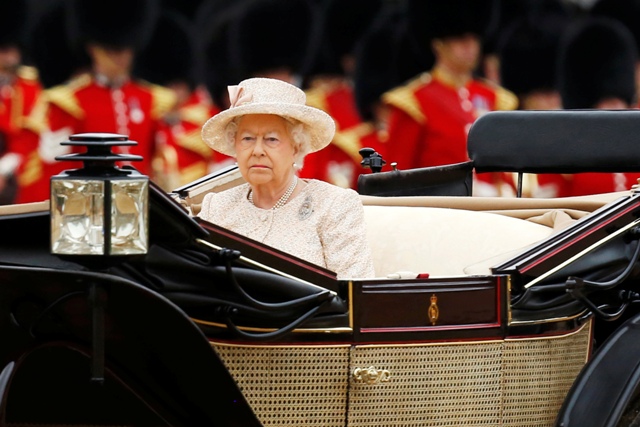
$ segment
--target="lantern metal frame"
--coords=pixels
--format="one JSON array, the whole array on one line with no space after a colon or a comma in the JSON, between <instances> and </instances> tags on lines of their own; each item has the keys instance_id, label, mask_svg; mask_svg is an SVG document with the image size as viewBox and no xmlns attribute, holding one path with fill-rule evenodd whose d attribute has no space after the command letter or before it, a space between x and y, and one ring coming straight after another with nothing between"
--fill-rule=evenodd
<instances>
[{"instance_id":1,"label":"lantern metal frame","mask_svg":"<svg viewBox=\"0 0 640 427\"><path fill-rule=\"evenodd\" d=\"M79 146L87 147L85 152L69 154L56 157L59 161L83 161L83 168L67 170L51 178L51 252L57 255L79 257L85 256L90 258L103 256L104 258L119 257L130 255L145 255L148 249L148 204L149 178L132 168L123 169L116 166L116 162L142 161L142 156L127 154L117 154L112 152L112 147L137 145L136 141L130 141L125 135L104 133L84 133L70 136L68 141L61 142L62 145ZM129 197L127 205L133 213L131 217L134 222L132 229L140 235L135 240L137 247L127 247L123 250L118 250L114 237L114 225L115 217L120 210L115 199L121 193L114 193L114 188L131 184L139 193L140 200L130 201L131 197L125 194L121 197ZM81 221L89 221L89 225L101 224L101 230L95 231L100 234L94 239L87 237L89 230L80 229L85 241L78 240L75 245L69 244L65 248L61 242L66 236L60 224L64 219L65 202L69 196L77 196L81 208L78 213ZM67 194L60 194L59 189L64 185L71 189L75 185L81 186L92 184L103 193L92 193L98 200L89 200L89 194L83 199L81 194L74 194L72 190ZM95 220L83 217L87 210L102 217Z\"/></svg>"}]
</instances>

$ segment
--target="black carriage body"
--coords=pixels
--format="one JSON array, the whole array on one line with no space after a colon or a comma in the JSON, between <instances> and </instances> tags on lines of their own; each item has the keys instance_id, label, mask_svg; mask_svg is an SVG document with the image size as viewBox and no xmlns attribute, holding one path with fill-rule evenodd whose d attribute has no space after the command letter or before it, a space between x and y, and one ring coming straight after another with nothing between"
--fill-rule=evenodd
<instances>
[{"instance_id":1,"label":"black carriage body","mask_svg":"<svg viewBox=\"0 0 640 427\"><path fill-rule=\"evenodd\" d=\"M391 206L409 209L506 210L518 209L546 211L585 205L590 212L569 227L498 261L486 272L443 276L425 271L417 277L338 280L334 273L194 217L195 195L188 186L169 196L151 183L149 254L128 259L98 271L72 259L50 255L48 203L0 208L0 329L3 342L0 352L0 424L108 424L193 426L312 425L334 426L387 425L553 425L560 411L559 425L578 425L573 413L581 410L585 391L607 379L590 374L588 369L608 369L616 364L615 354L624 354L629 365L640 358L624 341L634 338L638 238L636 228L640 211L640 196L632 192L585 200L491 200L489 209L467 197L364 198L365 206ZM607 410L613 420L634 394L636 380L605 389L613 397ZM194 184L201 186L234 172L229 169ZM615 375L637 377L633 368L620 368ZM596 311L613 321L605 328ZM625 314L615 312L621 307L628 307ZM497 237L505 231L488 230ZM62 382L69 391L59 393ZM626 317L632 320L619 329Z\"/></svg>"},{"instance_id":2,"label":"black carriage body","mask_svg":"<svg viewBox=\"0 0 640 427\"><path fill-rule=\"evenodd\" d=\"M1 216L0 226L7 239L2 246L2 314L5 343L2 362L8 380L3 391L7 422L82 421L96 424L132 420L140 425L195 425L264 425L286 422L307 426L311 419L326 419L326 425L356 425L373 416L381 422L391 414L401 421L418 408L427 417L438 408L432 401L409 403L406 392L417 387L456 408L448 420L460 419L459 411L489 411L488 417L499 423L505 408L520 414L517 401L496 406L508 394L513 396L523 391L505 384L504 375L519 375L530 352L548 353L550 345L573 353L571 357L555 360L553 369L525 363L530 376L556 383L559 372L574 369L534 411L549 419L562 402L562 397L589 354L592 325L582 309L561 307L552 322L547 317L519 325L510 308L512 274L394 280L337 280L331 272L189 216L180 205L152 185L151 218L152 239L149 254L94 273L72 260L55 257L48 253L48 213L43 205L33 212ZM99 283L103 293L105 312L104 358L105 378L103 387L91 382L92 367L95 362L90 284ZM51 397L34 418L27 389L35 383L40 384L39 401L59 387L61 370L52 369L50 363L67 369L68 382L85 411L72 411L74 403L65 397L62 403ZM489 386L492 399L470 399L468 393L452 397L447 390L453 384L478 394ZM126 396L125 414L113 409L112 396ZM226 259L220 255L221 247L239 252ZM33 231L34 239L22 239L25 228ZM443 374L443 363L454 367ZM433 385L433 375L444 375ZM77 418L64 418L71 411ZM272 392L276 383L281 392Z\"/></svg>"}]
</instances>

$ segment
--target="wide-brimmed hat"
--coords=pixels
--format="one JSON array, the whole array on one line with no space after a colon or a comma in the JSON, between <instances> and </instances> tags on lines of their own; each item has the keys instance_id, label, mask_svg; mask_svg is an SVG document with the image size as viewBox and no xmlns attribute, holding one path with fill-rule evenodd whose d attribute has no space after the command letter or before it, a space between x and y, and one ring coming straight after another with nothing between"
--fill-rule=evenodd
<instances>
[{"instance_id":1,"label":"wide-brimmed hat","mask_svg":"<svg viewBox=\"0 0 640 427\"><path fill-rule=\"evenodd\" d=\"M335 122L328 114L321 110L306 105L306 95L302 90L281 80L265 78L253 78L242 81L236 86L229 86L230 107L209 119L202 128L202 138L207 145L218 152L231 156L235 155L226 139L225 128L235 117L251 114L271 114L294 119L304 124L310 137L311 152L317 151L328 145L333 138L335 131Z\"/></svg>"}]
</instances>

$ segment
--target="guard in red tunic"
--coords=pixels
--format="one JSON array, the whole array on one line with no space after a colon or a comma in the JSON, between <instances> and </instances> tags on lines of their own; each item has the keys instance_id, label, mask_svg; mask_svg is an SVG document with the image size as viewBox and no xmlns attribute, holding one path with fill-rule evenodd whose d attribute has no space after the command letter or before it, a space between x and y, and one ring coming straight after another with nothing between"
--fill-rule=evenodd
<instances>
[{"instance_id":1,"label":"guard in red tunic","mask_svg":"<svg viewBox=\"0 0 640 427\"><path fill-rule=\"evenodd\" d=\"M336 132L331 144L324 149L306 156L304 166L300 173L301 177L319 179L344 188L357 189L357 179L360 174L371 172L361 167L362 156L358 153L361 148L368 147L381 150L375 127L370 123L364 121L359 112L356 103L353 82L353 77L355 70L355 47L370 23L380 11L382 2L377 0L354 0L347 2L336 0L327 1L322 14L323 20L320 48L313 68L307 80L307 104L327 112L336 121Z\"/></svg>"},{"instance_id":2,"label":"guard in red tunic","mask_svg":"<svg viewBox=\"0 0 640 427\"><path fill-rule=\"evenodd\" d=\"M213 152L201 139L201 128L207 120L221 110L215 105L199 80L194 40L186 18L174 12L165 12L161 16L150 43L137 55L135 74L148 81L171 89L176 96L177 102L173 109L162 117L164 125L157 134L157 148L153 162L153 175L160 186L169 191L202 177L213 170L234 163L235 159Z\"/></svg>"},{"instance_id":3,"label":"guard in red tunic","mask_svg":"<svg viewBox=\"0 0 640 427\"><path fill-rule=\"evenodd\" d=\"M559 88L564 109L628 109L635 105L636 100L635 77L636 46L632 33L621 23L610 18L592 17L578 22L567 28L560 47ZM567 197L629 190L640 177L639 173L581 173L570 175L561 175L547 174L538 176L538 182L541 188L545 188L548 196Z\"/></svg>"},{"instance_id":4,"label":"guard in red tunic","mask_svg":"<svg viewBox=\"0 0 640 427\"><path fill-rule=\"evenodd\" d=\"M152 163L156 150L156 135L164 125L161 118L172 109L176 101L174 93L167 88L133 78L131 72L135 54L146 42L156 23L158 6L154 0L106 0L90 1L76 0L71 3L70 14L71 28L76 31L69 40L79 42L78 48L85 48L91 59L91 71L77 76L65 84L46 90L44 98L46 104L43 110L47 130L41 134L40 150L47 177L73 166L68 163L54 161L55 157L69 151L72 147L59 145L71 134L89 132L99 132L123 134L139 144L129 147L118 147L124 152L143 156L143 161L131 164L142 173L152 176Z\"/></svg>"},{"instance_id":5,"label":"guard in red tunic","mask_svg":"<svg viewBox=\"0 0 640 427\"><path fill-rule=\"evenodd\" d=\"M528 4L528 9L521 10L518 14L513 14L512 18L496 37L496 53L500 63L499 80L502 86L516 94L519 100L519 108L523 110L557 110L563 108L557 82L558 49L562 33L572 19L570 12L557 0ZM522 188L522 197L551 197L555 194L547 187L538 186L536 174L524 174ZM519 6L524 7L525 3Z\"/></svg>"},{"instance_id":6,"label":"guard in red tunic","mask_svg":"<svg viewBox=\"0 0 640 427\"><path fill-rule=\"evenodd\" d=\"M382 144L372 123L363 121L357 109L353 89L349 81L343 78L334 79L317 79L314 84L307 92L307 104L324 111L334 118L336 125L336 132L330 145L318 152L309 154L305 159L305 164L300 173L301 177L319 179L344 188L357 188L357 179L360 174L369 172L361 166L362 156L358 153L361 148L370 147L382 154Z\"/></svg>"},{"instance_id":7,"label":"guard in red tunic","mask_svg":"<svg viewBox=\"0 0 640 427\"><path fill-rule=\"evenodd\" d=\"M38 145L40 125L30 118L34 107L42 89L38 77L37 70L31 67L20 66L17 70L11 83L0 87L0 101L2 105L0 115L0 126L6 139L7 154L0 159L0 174L2 174L3 162L11 159L15 166L14 171L17 177L17 192L14 203L24 203L39 200L33 196L46 188L48 192L48 183L43 184L41 179L43 172L39 159ZM11 166L6 170L11 170Z\"/></svg>"},{"instance_id":8,"label":"guard in red tunic","mask_svg":"<svg viewBox=\"0 0 640 427\"><path fill-rule=\"evenodd\" d=\"M443 67L436 65L431 72L422 74L402 87L396 88L386 93L383 99L393 107L389 118L390 159L397 162L402 169L441 165L463 162L468 160L466 141L468 132L473 122L484 113L495 110L514 109L517 101L511 93L497 86L475 79L459 79Z\"/></svg>"},{"instance_id":9,"label":"guard in red tunic","mask_svg":"<svg viewBox=\"0 0 640 427\"><path fill-rule=\"evenodd\" d=\"M199 87L188 93L184 93L185 98L179 97L179 105L163 118L166 125L159 132L157 136L157 152L154 161L154 174L159 185L169 191L200 178L213 171L236 163L234 158L213 152L202 142L201 131L203 124L220 110L211 100L209 94Z\"/></svg>"},{"instance_id":10,"label":"guard in red tunic","mask_svg":"<svg viewBox=\"0 0 640 427\"><path fill-rule=\"evenodd\" d=\"M491 2L484 0L461 0L446 2L435 0L416 0L409 3L410 19L414 21L413 32L423 32L418 39L428 40L435 54L435 64L432 70L416 77L404 85L387 92L382 98L390 107L388 130L387 160L398 163L399 169L406 169L457 163L467 161L467 135L473 122L484 113L495 110L511 110L517 108L517 98L513 93L491 82L477 78L473 74L479 62L481 51L481 38L491 19ZM512 183L503 181L506 175L484 174L483 178L474 182L474 193L481 195L502 195L504 187L512 188Z\"/></svg>"},{"instance_id":11,"label":"guard in red tunic","mask_svg":"<svg viewBox=\"0 0 640 427\"><path fill-rule=\"evenodd\" d=\"M17 0L3 3L0 9L0 131L3 141L0 153L0 204L30 201L30 187L37 182L42 172L38 160L38 145L37 124L28 118L42 89L35 68L22 66L24 43L23 29L27 20L27 5L25 1Z\"/></svg>"},{"instance_id":12,"label":"guard in red tunic","mask_svg":"<svg viewBox=\"0 0 640 427\"><path fill-rule=\"evenodd\" d=\"M408 31L406 24L406 16L402 5L397 3L387 3L359 40L355 53L354 89L357 108L364 123L368 124L368 128L361 140L361 146L374 148L383 158L387 158L389 104L385 103L382 98L384 93L402 84L417 74L433 66L433 55L430 49L426 49L417 42L412 33ZM390 162L382 168L389 170L394 165Z\"/></svg>"}]
</instances>

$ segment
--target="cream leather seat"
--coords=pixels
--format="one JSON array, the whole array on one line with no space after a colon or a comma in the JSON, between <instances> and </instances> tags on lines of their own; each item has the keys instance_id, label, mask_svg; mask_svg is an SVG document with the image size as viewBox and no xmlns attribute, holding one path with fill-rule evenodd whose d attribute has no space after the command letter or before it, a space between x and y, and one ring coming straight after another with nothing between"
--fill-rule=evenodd
<instances>
[{"instance_id":1,"label":"cream leather seat","mask_svg":"<svg viewBox=\"0 0 640 427\"><path fill-rule=\"evenodd\" d=\"M453 276L475 274L490 274L491 267L523 250L527 247L548 237L554 231L551 227L524 220L498 214L455 209L428 207L385 206L364 205L365 219L367 223L367 233L373 254L376 277L383 277L401 271L408 271L418 273L427 273L431 276Z\"/></svg>"}]
</instances>

